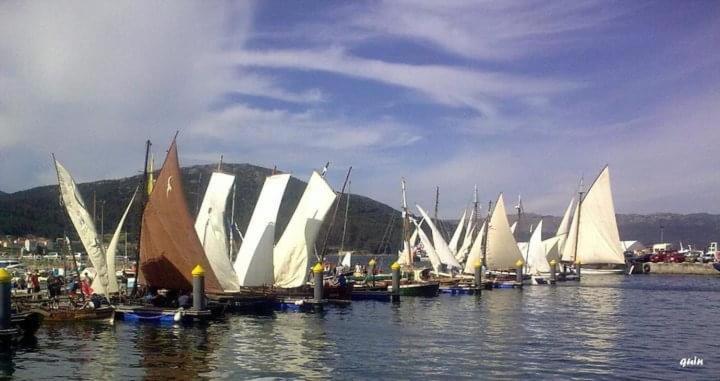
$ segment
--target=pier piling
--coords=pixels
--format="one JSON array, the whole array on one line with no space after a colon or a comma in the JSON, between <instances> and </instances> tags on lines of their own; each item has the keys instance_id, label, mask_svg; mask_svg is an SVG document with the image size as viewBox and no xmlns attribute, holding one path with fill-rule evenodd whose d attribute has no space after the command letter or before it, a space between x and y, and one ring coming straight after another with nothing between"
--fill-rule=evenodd
<instances>
[{"instance_id":1,"label":"pier piling","mask_svg":"<svg viewBox=\"0 0 720 381\"><path fill-rule=\"evenodd\" d=\"M17 329L11 328L11 285L12 275L6 270L0 267L0 339L4 342L17 332Z\"/></svg>"},{"instance_id":2,"label":"pier piling","mask_svg":"<svg viewBox=\"0 0 720 381\"><path fill-rule=\"evenodd\" d=\"M474 264L474 281L475 291L479 293L482 287L482 264L480 260L476 260Z\"/></svg>"},{"instance_id":3,"label":"pier piling","mask_svg":"<svg viewBox=\"0 0 720 381\"><path fill-rule=\"evenodd\" d=\"M372 258L369 262L368 264L370 269L371 283L372 287L375 287L375 270L376 262L374 258Z\"/></svg>"},{"instance_id":4,"label":"pier piling","mask_svg":"<svg viewBox=\"0 0 720 381\"><path fill-rule=\"evenodd\" d=\"M394 262L391 267L392 273L392 293L391 298L393 302L400 302L400 270L401 266L396 262Z\"/></svg>"},{"instance_id":5,"label":"pier piling","mask_svg":"<svg viewBox=\"0 0 720 381\"><path fill-rule=\"evenodd\" d=\"M204 270L199 264L192 270L193 286L193 310L205 310L205 295Z\"/></svg>"},{"instance_id":6,"label":"pier piling","mask_svg":"<svg viewBox=\"0 0 720 381\"><path fill-rule=\"evenodd\" d=\"M519 260L515 263L516 265L516 282L520 284L522 284L523 278L523 269L524 261L520 260Z\"/></svg>"},{"instance_id":7,"label":"pier piling","mask_svg":"<svg viewBox=\"0 0 720 381\"><path fill-rule=\"evenodd\" d=\"M321 263L317 263L312 269L314 278L314 301L319 304L323 298L323 267Z\"/></svg>"},{"instance_id":8,"label":"pier piling","mask_svg":"<svg viewBox=\"0 0 720 381\"><path fill-rule=\"evenodd\" d=\"M581 276L581 263L579 260L575 262L576 274L579 280Z\"/></svg>"},{"instance_id":9,"label":"pier piling","mask_svg":"<svg viewBox=\"0 0 720 381\"><path fill-rule=\"evenodd\" d=\"M557 281L557 263L554 259L549 262L550 266L550 278L551 284L555 284Z\"/></svg>"}]
</instances>

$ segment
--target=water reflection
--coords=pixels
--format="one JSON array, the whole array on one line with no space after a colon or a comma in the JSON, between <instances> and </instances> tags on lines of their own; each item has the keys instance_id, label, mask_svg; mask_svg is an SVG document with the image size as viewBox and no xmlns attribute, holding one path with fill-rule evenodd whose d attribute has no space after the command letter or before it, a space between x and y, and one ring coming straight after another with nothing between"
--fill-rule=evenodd
<instances>
[{"instance_id":1,"label":"water reflection","mask_svg":"<svg viewBox=\"0 0 720 381\"><path fill-rule=\"evenodd\" d=\"M146 378L154 380L177 379L197 379L199 374L211 372L209 358L216 348L215 341L217 336L211 338L208 334L208 326L167 326L151 324L138 324L133 336L135 341L139 362L138 366L143 369Z\"/></svg>"}]
</instances>

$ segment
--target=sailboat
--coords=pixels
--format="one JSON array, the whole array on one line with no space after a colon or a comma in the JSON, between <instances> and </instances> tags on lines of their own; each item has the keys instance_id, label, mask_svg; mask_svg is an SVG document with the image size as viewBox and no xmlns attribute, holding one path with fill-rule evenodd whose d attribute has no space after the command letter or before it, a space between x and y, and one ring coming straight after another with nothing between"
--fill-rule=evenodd
<instances>
[{"instance_id":1,"label":"sailboat","mask_svg":"<svg viewBox=\"0 0 720 381\"><path fill-rule=\"evenodd\" d=\"M516 267L518 262L525 262L511 230L507 216L502 192L499 196L491 215L486 231L486 241L483 250L486 267L495 277L495 287L516 287L514 279L510 277L511 270L517 271Z\"/></svg>"},{"instance_id":2,"label":"sailboat","mask_svg":"<svg viewBox=\"0 0 720 381\"><path fill-rule=\"evenodd\" d=\"M459 247L458 247L465 224L467 210L463 210L463 214L461 216L453 234L448 245L451 252L457 260L458 254ZM457 262L462 262L459 258Z\"/></svg>"},{"instance_id":3,"label":"sailboat","mask_svg":"<svg viewBox=\"0 0 720 381\"><path fill-rule=\"evenodd\" d=\"M238 285L242 287L270 287L274 284L273 261L273 252L275 239L276 221L281 202L290 178L290 174L275 174L267 177L262 188L241 245L233 265L237 278Z\"/></svg>"},{"instance_id":4,"label":"sailboat","mask_svg":"<svg viewBox=\"0 0 720 381\"><path fill-rule=\"evenodd\" d=\"M204 274L204 280L206 295L211 298L216 295L222 295L224 290L206 256L202 245L198 237L186 202L178 156L176 140L174 137L165 160L143 211L140 235L138 285L144 291L152 294L160 290L167 290L166 297L169 303L174 302L177 295L181 293L189 293L192 289L193 271L201 269ZM180 310L166 305L155 307L140 305L122 305L117 307L115 317L121 320L168 322L189 322L206 319L211 316L211 310Z\"/></svg>"},{"instance_id":5,"label":"sailboat","mask_svg":"<svg viewBox=\"0 0 720 381\"><path fill-rule=\"evenodd\" d=\"M209 263L223 290L227 292L234 292L239 290L238 280L229 256L229 241L226 229L226 204L236 176L216 171L212 174L194 225L195 232L200 240Z\"/></svg>"},{"instance_id":6,"label":"sailboat","mask_svg":"<svg viewBox=\"0 0 720 381\"><path fill-rule=\"evenodd\" d=\"M562 249L562 261L573 263L587 274L624 274L625 259L619 237L612 195L609 171L609 166L605 166L584 196L580 193L579 199L568 234Z\"/></svg>"},{"instance_id":7,"label":"sailboat","mask_svg":"<svg viewBox=\"0 0 720 381\"><path fill-rule=\"evenodd\" d=\"M275 291L278 295L291 296L308 296L311 292L307 281L311 263L322 259L316 254L315 243L320 229L326 216L337 196L335 192L320 173L313 172L306 188L286 228L274 249L273 254ZM350 299L351 288L329 290L326 286L323 296L328 299Z\"/></svg>"},{"instance_id":8,"label":"sailboat","mask_svg":"<svg viewBox=\"0 0 720 381\"><path fill-rule=\"evenodd\" d=\"M548 274L550 273L551 269L547 258L545 245L542 239L542 228L543 222L542 218L534 229L525 249L525 273L530 275L532 281L531 284L549 284L549 279Z\"/></svg>"},{"instance_id":9,"label":"sailboat","mask_svg":"<svg viewBox=\"0 0 720 381\"><path fill-rule=\"evenodd\" d=\"M455 270L459 270L461 267L436 225L429 217L424 209L418 205L415 205L425 220L425 222L430 228L432 235L432 245L440 260L441 266L437 266L434 272L438 275L450 276L447 273L443 274L442 271L447 271L451 272ZM421 232L420 238L422 239L424 233Z\"/></svg>"},{"instance_id":10,"label":"sailboat","mask_svg":"<svg viewBox=\"0 0 720 381\"><path fill-rule=\"evenodd\" d=\"M404 179L401 180L402 198L403 240L403 252L399 254L398 262L405 273L408 274L408 279L404 281L401 280L400 289L400 295L405 296L419 296L431 297L439 295L439 283L421 279L417 279L423 277L424 269L415 269L412 248L410 241L410 224L411 220L407 205L406 188ZM432 247L427 236L417 223L413 220L419 237L426 242ZM438 269L440 261L438 256L428 253L430 259L433 264L433 268ZM387 289L392 292L392 285ZM402 260L399 258L404 257L408 258Z\"/></svg>"}]
</instances>

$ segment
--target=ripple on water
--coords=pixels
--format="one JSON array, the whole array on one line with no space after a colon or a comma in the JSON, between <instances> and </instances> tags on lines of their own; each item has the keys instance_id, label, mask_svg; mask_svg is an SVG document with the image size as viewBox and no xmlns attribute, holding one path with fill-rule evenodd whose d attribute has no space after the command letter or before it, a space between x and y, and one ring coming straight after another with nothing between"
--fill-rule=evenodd
<instances>
[{"instance_id":1,"label":"ripple on water","mask_svg":"<svg viewBox=\"0 0 720 381\"><path fill-rule=\"evenodd\" d=\"M135 325L118 322L113 326L106 324L43 325L34 342L11 351L0 352L0 375L36 380L57 379L234 379L476 379L480 376L502 379L595 379L599 378L654 379L711 378L720 373L714 330L717 313L720 309L719 277L643 276L585 277L581 283L568 283L553 287L528 287L523 290L486 290L480 297L443 295L435 299L405 298L400 305L378 302L357 302L347 308L331 308L320 314L279 313L262 316L231 316L206 327L181 328L169 326ZM681 369L681 357L704 357L705 367Z\"/></svg>"}]
</instances>

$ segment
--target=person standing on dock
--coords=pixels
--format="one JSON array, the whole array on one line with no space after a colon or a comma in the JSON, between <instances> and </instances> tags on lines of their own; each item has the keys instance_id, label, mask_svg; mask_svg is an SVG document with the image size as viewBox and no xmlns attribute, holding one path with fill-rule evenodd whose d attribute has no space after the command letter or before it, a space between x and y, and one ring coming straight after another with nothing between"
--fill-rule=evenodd
<instances>
[{"instance_id":1,"label":"person standing on dock","mask_svg":"<svg viewBox=\"0 0 720 381\"><path fill-rule=\"evenodd\" d=\"M39 280L38 271L36 270L30 275L29 279L29 283L33 294L39 294L40 292L40 284ZM38 295L35 295L34 298L38 298Z\"/></svg>"}]
</instances>

